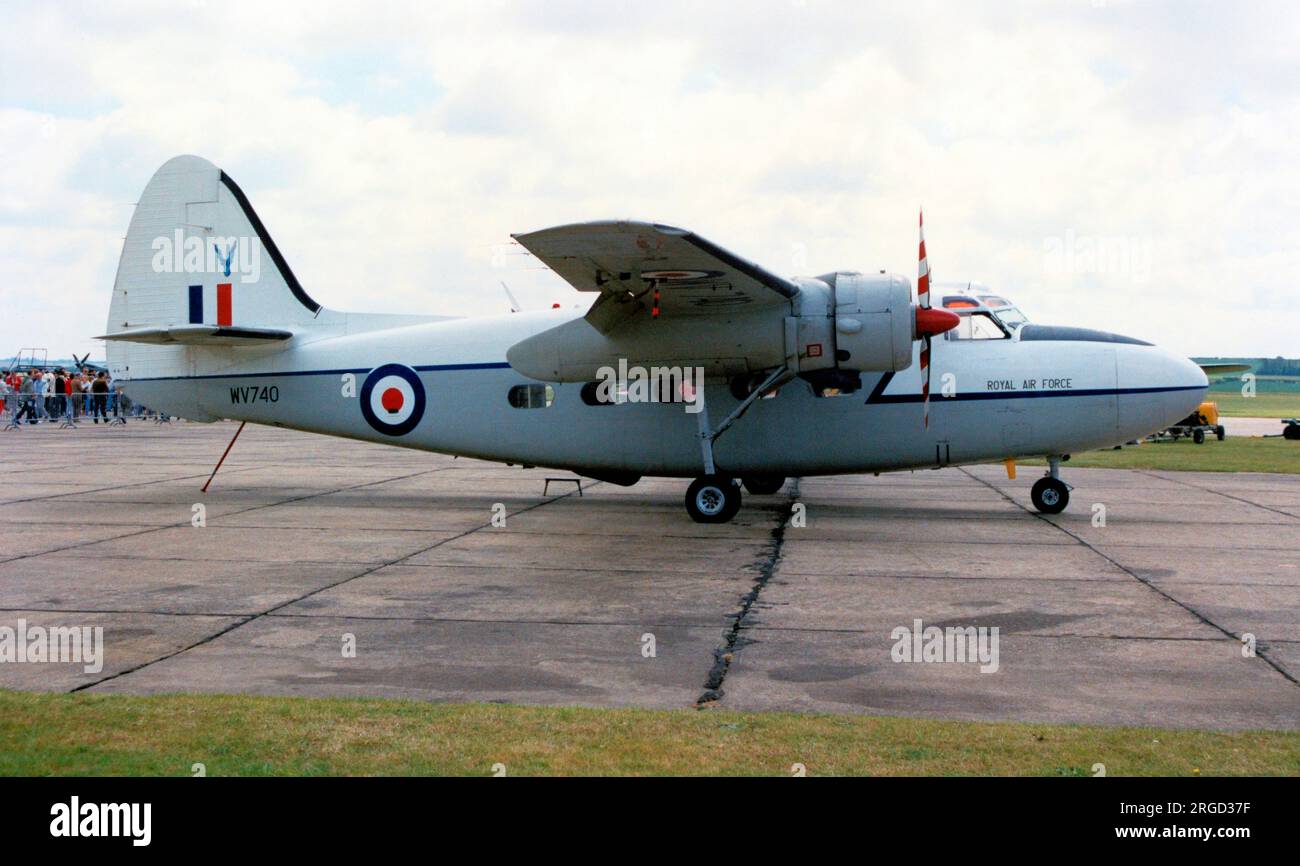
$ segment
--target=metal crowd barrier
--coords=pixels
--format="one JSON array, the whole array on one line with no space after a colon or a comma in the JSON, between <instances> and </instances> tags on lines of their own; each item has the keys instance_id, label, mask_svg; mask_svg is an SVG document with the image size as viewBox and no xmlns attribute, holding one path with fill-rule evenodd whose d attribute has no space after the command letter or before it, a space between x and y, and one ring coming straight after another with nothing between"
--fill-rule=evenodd
<instances>
[{"instance_id":1,"label":"metal crowd barrier","mask_svg":"<svg viewBox=\"0 0 1300 866\"><path fill-rule=\"evenodd\" d=\"M101 422L111 426L125 425L128 420L145 420L157 423L171 423L171 416L153 410L133 401L123 393L118 392L96 395L92 393L56 394L15 393L11 392L0 395L0 416L3 420L5 431L20 431L26 427L44 424L55 424L61 429L75 429L82 425Z\"/></svg>"}]
</instances>

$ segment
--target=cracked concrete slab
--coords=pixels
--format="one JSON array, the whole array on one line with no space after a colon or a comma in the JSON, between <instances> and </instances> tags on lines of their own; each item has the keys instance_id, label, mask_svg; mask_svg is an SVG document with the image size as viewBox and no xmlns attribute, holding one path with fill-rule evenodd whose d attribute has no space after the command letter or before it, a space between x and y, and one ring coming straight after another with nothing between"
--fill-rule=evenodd
<instances>
[{"instance_id":1,"label":"cracked concrete slab","mask_svg":"<svg viewBox=\"0 0 1300 866\"><path fill-rule=\"evenodd\" d=\"M723 703L735 709L852 712L977 720L995 719L1227 729L1296 728L1299 708L1294 686L1269 666L1241 657L1239 645L1232 641L1126 640L1010 635L1000 639L998 671L984 674L972 663L893 663L889 634L856 635L758 630L753 633L754 643L735 656Z\"/></svg>"},{"instance_id":2,"label":"cracked concrete slab","mask_svg":"<svg viewBox=\"0 0 1300 866\"><path fill-rule=\"evenodd\" d=\"M102 669L88 671L85 657L80 661L17 661L0 663L0 688L40 691L69 691L85 688L104 679L152 662L205 640L239 621L238 617L218 616L176 616L131 612L113 612L103 613L7 610L0 613L0 628L30 631L34 626L46 629L86 628L91 629L102 628Z\"/></svg>"},{"instance_id":3,"label":"cracked concrete slab","mask_svg":"<svg viewBox=\"0 0 1300 866\"><path fill-rule=\"evenodd\" d=\"M266 616L200 647L91 689L95 692L145 693L187 691L296 695L367 696L458 701L485 701L674 708L690 704L706 674L718 629L658 625L655 657L642 656L642 625L590 625L517 622L456 622L441 620L372 620L326 616L300 617ZM355 638L356 656L343 656L344 634Z\"/></svg>"}]
</instances>

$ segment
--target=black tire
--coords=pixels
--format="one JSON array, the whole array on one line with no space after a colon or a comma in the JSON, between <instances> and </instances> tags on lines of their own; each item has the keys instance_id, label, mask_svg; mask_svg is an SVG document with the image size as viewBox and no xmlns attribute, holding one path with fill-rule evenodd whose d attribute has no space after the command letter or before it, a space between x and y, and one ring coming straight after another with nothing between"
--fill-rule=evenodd
<instances>
[{"instance_id":1,"label":"black tire","mask_svg":"<svg viewBox=\"0 0 1300 866\"><path fill-rule=\"evenodd\" d=\"M1204 429L1198 427L1194 431L1192 435L1193 442L1196 444L1203 444L1205 440L1205 433Z\"/></svg>"},{"instance_id":2,"label":"black tire","mask_svg":"<svg viewBox=\"0 0 1300 866\"><path fill-rule=\"evenodd\" d=\"M1058 514L1067 507L1069 499L1069 489L1061 480L1046 476L1037 481L1033 486L1031 492L1031 499L1036 509L1040 512L1048 514Z\"/></svg>"},{"instance_id":3,"label":"black tire","mask_svg":"<svg viewBox=\"0 0 1300 866\"><path fill-rule=\"evenodd\" d=\"M1287 425L1284 429L1283 434L1283 438L1289 440L1300 440L1300 425L1292 423Z\"/></svg>"},{"instance_id":4,"label":"black tire","mask_svg":"<svg viewBox=\"0 0 1300 866\"><path fill-rule=\"evenodd\" d=\"M1224 441L1226 434L1225 428L1221 425L1217 425L1215 429L1215 434L1218 441Z\"/></svg>"},{"instance_id":5,"label":"black tire","mask_svg":"<svg viewBox=\"0 0 1300 866\"><path fill-rule=\"evenodd\" d=\"M774 476L744 476L743 485L746 491L753 495L771 495L779 492L786 482L786 477Z\"/></svg>"},{"instance_id":6,"label":"black tire","mask_svg":"<svg viewBox=\"0 0 1300 866\"><path fill-rule=\"evenodd\" d=\"M685 503L687 511L693 520L700 523L724 523L730 521L738 512L741 505L741 489L731 477L715 474L700 477L693 481L686 492Z\"/></svg>"}]
</instances>

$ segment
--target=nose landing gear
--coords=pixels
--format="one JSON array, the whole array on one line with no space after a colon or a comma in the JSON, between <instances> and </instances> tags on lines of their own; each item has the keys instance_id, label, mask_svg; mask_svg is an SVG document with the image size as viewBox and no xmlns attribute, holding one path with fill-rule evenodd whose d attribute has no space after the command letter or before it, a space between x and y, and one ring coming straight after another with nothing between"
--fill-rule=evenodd
<instances>
[{"instance_id":1,"label":"nose landing gear","mask_svg":"<svg viewBox=\"0 0 1300 866\"><path fill-rule=\"evenodd\" d=\"M1070 487L1059 478L1060 456L1048 456L1049 470L1047 475L1035 482L1031 490L1031 499L1037 511L1047 514L1058 514L1068 506Z\"/></svg>"}]
</instances>

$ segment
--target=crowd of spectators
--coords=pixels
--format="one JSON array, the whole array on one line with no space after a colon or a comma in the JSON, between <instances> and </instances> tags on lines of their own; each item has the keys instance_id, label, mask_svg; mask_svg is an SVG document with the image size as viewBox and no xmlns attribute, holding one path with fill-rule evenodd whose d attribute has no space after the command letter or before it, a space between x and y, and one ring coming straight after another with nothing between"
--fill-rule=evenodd
<instances>
[{"instance_id":1,"label":"crowd of spectators","mask_svg":"<svg viewBox=\"0 0 1300 866\"><path fill-rule=\"evenodd\" d=\"M145 410L127 397L119 384L113 381L105 371L97 371L87 368L78 371L63 368L45 369L34 367L27 370L12 369L0 376L0 396L3 400L4 414L15 424L23 423L36 424L46 421L92 419L96 424L114 419L140 415Z\"/></svg>"}]
</instances>

